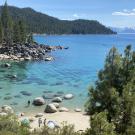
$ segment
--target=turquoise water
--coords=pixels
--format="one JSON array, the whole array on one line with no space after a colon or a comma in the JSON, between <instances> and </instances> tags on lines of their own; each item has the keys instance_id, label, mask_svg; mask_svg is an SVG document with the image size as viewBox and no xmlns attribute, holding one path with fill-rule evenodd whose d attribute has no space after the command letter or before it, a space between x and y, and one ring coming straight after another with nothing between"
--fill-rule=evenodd
<instances>
[{"instance_id":1,"label":"turquoise water","mask_svg":"<svg viewBox=\"0 0 135 135\"><path fill-rule=\"evenodd\" d=\"M4 104L10 105L18 112L23 111L28 113L31 112L43 111L46 106L38 107L34 107L32 104L30 107L26 107L28 99L32 101L35 97L42 96L46 96L51 97L58 92L63 92L64 94L71 93L75 96L72 100L63 102L62 105L67 107L71 109L78 107L82 108L87 99L87 95L88 87L93 84L97 77L97 72L103 67L105 56L106 58L107 53L112 46L116 46L121 53L127 44L132 44L135 50L135 35L123 34L125 35L74 35L52 36L36 36L34 37L37 42L52 45L56 45L69 46L69 50L61 50L50 53L55 57L55 61L49 62L40 61L30 62L10 62L12 65L12 67L8 69L0 68L0 106ZM17 74L18 77L17 80L11 80L7 75ZM27 91L30 96L25 96L20 93L22 91ZM52 100L46 100L47 103ZM50 91L47 93L45 92Z\"/></svg>"}]
</instances>

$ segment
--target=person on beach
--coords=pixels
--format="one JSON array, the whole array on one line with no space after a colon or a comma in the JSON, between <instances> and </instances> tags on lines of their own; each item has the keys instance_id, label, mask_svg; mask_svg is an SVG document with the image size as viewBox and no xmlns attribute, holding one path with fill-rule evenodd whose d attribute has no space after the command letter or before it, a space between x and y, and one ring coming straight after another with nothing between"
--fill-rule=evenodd
<instances>
[{"instance_id":1,"label":"person on beach","mask_svg":"<svg viewBox=\"0 0 135 135\"><path fill-rule=\"evenodd\" d=\"M28 106L30 106L30 100L28 100Z\"/></svg>"},{"instance_id":2,"label":"person on beach","mask_svg":"<svg viewBox=\"0 0 135 135\"><path fill-rule=\"evenodd\" d=\"M42 122L41 118L39 118L38 120L39 128L41 126Z\"/></svg>"},{"instance_id":3,"label":"person on beach","mask_svg":"<svg viewBox=\"0 0 135 135\"><path fill-rule=\"evenodd\" d=\"M46 117L44 120L44 127L46 124Z\"/></svg>"}]
</instances>

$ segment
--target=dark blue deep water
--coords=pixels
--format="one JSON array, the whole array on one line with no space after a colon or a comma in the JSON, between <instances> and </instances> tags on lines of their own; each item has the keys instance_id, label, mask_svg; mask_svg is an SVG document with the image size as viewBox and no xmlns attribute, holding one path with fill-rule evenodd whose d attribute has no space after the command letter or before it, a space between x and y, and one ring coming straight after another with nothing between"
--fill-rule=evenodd
<instances>
[{"instance_id":1,"label":"dark blue deep water","mask_svg":"<svg viewBox=\"0 0 135 135\"><path fill-rule=\"evenodd\" d=\"M36 36L34 37L37 42L46 44L51 45L61 45L70 48L67 50L61 50L53 52L49 55L53 55L55 58L55 60L51 62L38 61L38 62L27 62L16 63L11 62L13 68L7 69L0 68L0 105L7 104L12 105L17 112L23 111L27 112L34 111L34 112L39 111L44 111L44 106L40 107L36 107L32 106L28 108L26 106L29 99L32 101L35 97L42 96L51 97L60 92L65 94L67 93L71 93L75 96L72 100L63 102L62 105L67 107L71 109L78 107L83 108L84 103L86 102L88 89L91 84L92 86L97 78L97 74L100 69L103 68L105 58L110 48L116 46L121 53L128 44L132 44L134 50L135 48L135 35L131 34L119 34L117 35L73 35L51 36ZM18 78L17 80L11 80L6 76L10 74L17 74ZM21 91L27 91L28 95L22 95ZM52 100L46 100L46 102L50 102ZM49 93L44 92L49 90Z\"/></svg>"}]
</instances>

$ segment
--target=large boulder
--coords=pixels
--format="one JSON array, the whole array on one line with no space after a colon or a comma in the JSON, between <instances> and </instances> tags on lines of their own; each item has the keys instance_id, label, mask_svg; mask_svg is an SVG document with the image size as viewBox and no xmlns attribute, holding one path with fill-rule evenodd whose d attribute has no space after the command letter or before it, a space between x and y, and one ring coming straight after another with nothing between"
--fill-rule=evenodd
<instances>
[{"instance_id":1,"label":"large boulder","mask_svg":"<svg viewBox=\"0 0 135 135\"><path fill-rule=\"evenodd\" d=\"M61 107L60 106L60 104L55 102L52 104L57 108Z\"/></svg>"},{"instance_id":2,"label":"large boulder","mask_svg":"<svg viewBox=\"0 0 135 135\"><path fill-rule=\"evenodd\" d=\"M54 104L48 104L45 109L45 112L48 113L53 113L57 112L57 109Z\"/></svg>"},{"instance_id":3,"label":"large boulder","mask_svg":"<svg viewBox=\"0 0 135 135\"><path fill-rule=\"evenodd\" d=\"M38 97L33 100L33 104L37 106L40 106L45 104L45 101L42 97Z\"/></svg>"},{"instance_id":4,"label":"large boulder","mask_svg":"<svg viewBox=\"0 0 135 135\"><path fill-rule=\"evenodd\" d=\"M68 100L73 98L73 94L66 94L64 97L64 99Z\"/></svg>"},{"instance_id":5,"label":"large boulder","mask_svg":"<svg viewBox=\"0 0 135 135\"><path fill-rule=\"evenodd\" d=\"M62 102L62 98L60 97L56 97L51 101L54 102L59 102L57 103Z\"/></svg>"},{"instance_id":6,"label":"large boulder","mask_svg":"<svg viewBox=\"0 0 135 135\"><path fill-rule=\"evenodd\" d=\"M3 112L9 114L13 114L14 112L14 110L12 109L13 108L7 105L4 105L1 107L2 111Z\"/></svg>"}]
</instances>

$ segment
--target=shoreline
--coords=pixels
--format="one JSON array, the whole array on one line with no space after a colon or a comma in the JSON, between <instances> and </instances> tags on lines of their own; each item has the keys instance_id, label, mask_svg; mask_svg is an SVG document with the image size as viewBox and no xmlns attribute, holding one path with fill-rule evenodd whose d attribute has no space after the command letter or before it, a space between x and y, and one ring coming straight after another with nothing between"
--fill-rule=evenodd
<instances>
[{"instance_id":1,"label":"shoreline","mask_svg":"<svg viewBox=\"0 0 135 135\"><path fill-rule=\"evenodd\" d=\"M35 128L37 130L39 129L43 127L44 126L42 123L40 128L39 127L38 122L39 118L41 118L41 119L43 122L45 118L46 120L46 124L48 121L52 121L54 122L60 126L64 125L62 124L74 125L75 131L80 131L85 130L90 127L89 123L90 119L90 116L89 115L85 115L85 113L83 112L58 112L54 113L51 113L53 114L47 113L43 113L43 116L42 117L35 117L35 116L32 112L31 114L20 117L19 116L19 121L20 121L25 118L27 118L31 121L30 125L30 129L32 132Z\"/></svg>"}]
</instances>

